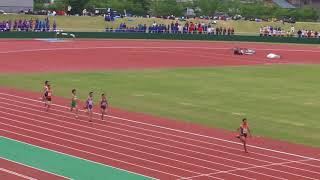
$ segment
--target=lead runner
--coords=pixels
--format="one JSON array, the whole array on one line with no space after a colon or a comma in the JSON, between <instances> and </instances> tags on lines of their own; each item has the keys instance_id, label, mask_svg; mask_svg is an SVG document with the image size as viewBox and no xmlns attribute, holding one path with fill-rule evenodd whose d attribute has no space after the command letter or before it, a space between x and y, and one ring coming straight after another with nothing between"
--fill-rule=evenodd
<instances>
[{"instance_id":1,"label":"lead runner","mask_svg":"<svg viewBox=\"0 0 320 180\"><path fill-rule=\"evenodd\" d=\"M237 128L237 132L239 132L239 135L236 137L240 139L243 144L244 149L246 153L248 153L246 145L247 144L247 140L248 134L250 138L252 136L251 133L248 123L246 118L245 117L242 121L242 123L238 129Z\"/></svg>"}]
</instances>

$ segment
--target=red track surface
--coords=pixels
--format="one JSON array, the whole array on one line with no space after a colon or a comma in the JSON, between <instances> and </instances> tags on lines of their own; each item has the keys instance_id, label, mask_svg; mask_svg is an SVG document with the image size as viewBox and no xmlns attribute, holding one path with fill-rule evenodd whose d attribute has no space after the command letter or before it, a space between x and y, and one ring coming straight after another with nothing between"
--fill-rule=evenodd
<instances>
[{"instance_id":1,"label":"red track surface","mask_svg":"<svg viewBox=\"0 0 320 180\"><path fill-rule=\"evenodd\" d=\"M130 171L161 179L176 179L187 177L194 179L297 179L320 179L320 149L313 148L262 138L254 138L250 140L249 154L243 153L241 144L234 138L234 134L223 130L215 129L134 113L127 112L117 109L112 109L112 113L105 123L99 120L99 115L95 116L94 123L89 123L83 113L77 121L64 105L70 104L67 100L55 97L54 101L56 104L50 112L44 112L42 103L38 101L39 95L32 93L0 88L0 135L53 150L121 168ZM315 46L244 44L238 46L255 49L258 55L241 57L230 55L230 50L236 43L187 42L149 41L81 41L61 43L51 43L36 41L0 41L0 72L24 72L97 70L114 69L154 68L175 67L228 66L282 63L288 64L295 63L319 63L320 61L316 56L320 54L320 49ZM283 59L270 61L265 59L265 55L270 51L282 55ZM307 53L302 52L307 49L311 50Z\"/></svg>"},{"instance_id":2,"label":"red track surface","mask_svg":"<svg viewBox=\"0 0 320 180\"><path fill-rule=\"evenodd\" d=\"M320 179L320 171L320 150L292 144L260 138L253 138L250 142L250 154L243 153L242 146L238 144L232 133L210 129L189 124L181 123L133 113L125 113L121 110L113 109L111 115L106 122L100 121L97 114L93 123L89 123L84 113L77 121L64 105L69 104L66 99L55 98L55 102L60 106L55 106L50 112L44 112L42 103L38 101L39 95L31 93L14 91L2 88L0 92L0 135L61 152L117 167L134 172L161 179L177 179L183 177L195 177L191 179ZM202 174L210 174L208 177ZM20 96L29 97L24 99Z\"/></svg>"},{"instance_id":3,"label":"red track surface","mask_svg":"<svg viewBox=\"0 0 320 180\"><path fill-rule=\"evenodd\" d=\"M221 66L260 65L277 64L281 63L286 64L320 63L319 55L320 51L319 46L289 45L270 44L240 43L195 42L191 41L136 41L110 40L96 41L83 40L67 42L51 43L43 41L0 41L0 72L39 72L90 71L116 69L166 68L169 67L198 67ZM236 56L232 55L231 49L237 46L255 49L257 53L255 56ZM267 60L266 55L271 52L279 54L283 57L278 60Z\"/></svg>"},{"instance_id":4,"label":"red track surface","mask_svg":"<svg viewBox=\"0 0 320 180\"><path fill-rule=\"evenodd\" d=\"M3 159L0 158L0 179L7 180L17 180L26 179L33 180L37 179L54 180L61 180L65 179L65 178L58 176L42 171L29 167L19 164Z\"/></svg>"}]
</instances>

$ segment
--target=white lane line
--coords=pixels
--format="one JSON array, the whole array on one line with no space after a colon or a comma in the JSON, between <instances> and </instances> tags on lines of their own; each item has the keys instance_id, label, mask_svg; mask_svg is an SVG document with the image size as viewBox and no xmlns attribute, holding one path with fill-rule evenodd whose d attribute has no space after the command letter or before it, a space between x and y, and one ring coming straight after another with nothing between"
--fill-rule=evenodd
<instances>
[{"instance_id":1,"label":"white lane line","mask_svg":"<svg viewBox=\"0 0 320 180\"><path fill-rule=\"evenodd\" d=\"M293 166L282 165L284 166L295 169L297 169L305 171L310 171L308 170L299 168L291 167ZM310 166L319 168L319 166L312 165L300 162L299 163ZM260 161L264 162L273 163L271 162L261 160ZM115 128L117 129L125 131L126 131L128 130L122 130L124 129ZM212 155L205 154L205 155L213 157ZM146 142L155 143L155 142L146 141ZM135 133L137 132L128 131L129 132ZM121 134L116 134L122 136L124 135ZM64 116L66 118L70 118L65 116ZM168 145L160 144L166 146ZM252 159L256 159L254 158L249 158ZM111 126L107 126L105 127L109 127ZM128 138L132 138L134 137L130 137ZM158 138L160 137L156 137L154 138ZM186 149L182 149L180 150L184 150ZM208 150L212 150L214 149L210 149ZM203 154L205 153L201 153L199 154ZM193 158L195 157L191 157L189 158ZM233 155L232 153L229 154ZM255 160L259 161L258 159ZM201 160L203 161L204 161L206 160ZM58 116L60 115L55 115ZM141 134L144 135L146 134ZM137 139L140 140L142 139ZM170 139L165 139L168 140ZM146 140L141 140L144 141ZM178 147L173 147L176 148ZM195 152L198 153L200 152ZM241 156L244 157L246 156ZM108 122L110 122L109 120ZM76 123L75 125L77 125ZM98 128L97 130L99 130ZM106 132L105 130L104 132ZM115 134L114 132L113 134ZM136 139L135 137L134 139ZM178 141L177 143L179 143ZM157 142L156 144L158 144ZM215 155L214 157L216 157ZM198 159L200 160L202 159ZM286 160L285 158L284 160Z\"/></svg>"},{"instance_id":2,"label":"white lane line","mask_svg":"<svg viewBox=\"0 0 320 180\"><path fill-rule=\"evenodd\" d=\"M179 180L188 179L192 179L196 177L209 176L219 174L227 173L237 171L245 171L249 169L254 169L267 167L272 166L274 166L286 164L300 162L312 161L312 159L306 159L302 160L288 162L280 163L275 163L267 165L258 166L254 167L243 168L239 168L231 170L216 172L214 173L204 174L196 176L182 178ZM313 179L315 178L305 177L307 176L298 175L300 177L306 178L309 179ZM278 170L276 171L283 172L284 172L295 176L298 176L294 174L283 171Z\"/></svg>"},{"instance_id":3,"label":"white lane line","mask_svg":"<svg viewBox=\"0 0 320 180\"><path fill-rule=\"evenodd\" d=\"M63 177L61 178L72 180L71 178L67 177L57 174L47 171L34 167L24 164L18 162L2 157L0 157L0 159L2 159L13 163L18 164L22 166L23 166L33 169L44 172L49 174L54 175L58 177ZM7 137L0 136L1 138L5 138Z\"/></svg>"},{"instance_id":4,"label":"white lane line","mask_svg":"<svg viewBox=\"0 0 320 180\"><path fill-rule=\"evenodd\" d=\"M134 149L122 146L109 143L89 138L82 136L75 135L73 134L47 128L45 127L32 124L23 122L9 118L5 117L1 117L0 119L2 118L7 120L31 126L42 129L44 129L49 131L67 135L86 140L96 142L102 144L109 145L107 146L112 146L124 149L141 153L153 156L158 157L169 160L191 165L193 166L197 166L211 170L220 171L218 170L209 168L201 166L194 164L181 161L166 157L158 155L151 153L149 153ZM16 116L23 119L31 119L29 120L40 122L36 120L33 120L30 118L20 116ZM16 115L11 114L11 115L12 116L14 116ZM14 127L18 127L20 126L16 126ZM101 147L95 146L99 148ZM65 138L68 140L70 139ZM155 162L157 161L152 161ZM181 169L184 170L186 169ZM50 124L49 122L48 124ZM51 125L53 125L52 123ZM74 140L73 142L75 142ZM200 174L199 172L198 174Z\"/></svg>"},{"instance_id":5,"label":"white lane line","mask_svg":"<svg viewBox=\"0 0 320 180\"><path fill-rule=\"evenodd\" d=\"M25 179L32 180L37 180L37 179L24 175L13 171L7 170L9 169L0 168L0 171L6 172L6 173L14 175Z\"/></svg>"},{"instance_id":6,"label":"white lane line","mask_svg":"<svg viewBox=\"0 0 320 180\"><path fill-rule=\"evenodd\" d=\"M88 145L83 143L77 142L70 140L62 138L55 136L50 135L45 133L38 132L31 130L8 124L0 122L0 124L7 126L13 127L19 129L20 129L34 133L40 134L46 136L53 138L59 139L73 143L82 145L97 149L111 152L122 155L138 159L146 161L154 162L153 163L162 165L164 164L158 163L156 163L156 162L140 158L135 157L121 153L94 146ZM267 166L258 166L256 167L252 166L252 168L256 168L259 167L271 170L296 176L305 178L307 179L316 180L318 180L313 178L292 173L284 171L277 170L270 168L265 167ZM193 176L192 177L192 178L196 177L200 177L204 175L203 174L196 172L180 169L182 168L172 167L178 169L179 169L184 171L193 173L199 175ZM229 174L253 180L255 179L227 172ZM171 175L174 175L166 172L165 172L161 172L163 173ZM1 117L0 119L9 119L7 118ZM210 176L212 174L206 174L206 176ZM164 165L165 166L170 166L168 165ZM177 176L179 175L175 175L173 176ZM1 128L0 130L2 130ZM151 169L150 167L149 169ZM239 169L241 169L240 167Z\"/></svg>"},{"instance_id":7,"label":"white lane line","mask_svg":"<svg viewBox=\"0 0 320 180\"><path fill-rule=\"evenodd\" d=\"M109 128L123 131L132 133L163 140L191 146L204 149L218 152L247 159L254 160L266 163L272 163L272 162L249 157L241 155L213 149L209 148L205 148L201 146L198 146L173 140L160 137L159 137L137 132L111 126L101 125L101 126ZM2 108L13 111L40 117L42 118L55 120L56 121L74 125L74 126L78 126L87 128L92 129L96 131L100 131L108 134L109 133L115 134L120 136L124 136L121 134L112 132L106 130L89 127L70 122L62 121L58 119L53 118L39 115L40 114L29 113L31 112L19 111L19 110L1 106L0 108ZM3 102L0 102L0 104L3 104L16 107L22 109L26 109L26 110L38 112L43 113L43 111L34 109L32 108L28 108ZM58 114L50 113L52 112L46 112L49 114L59 117L66 118L72 120L74 120L74 118L69 117ZM105 138L105 136L102 136L98 134L86 132L87 131L83 131L82 132L98 136ZM215 156L208 154L198 152L201 154L214 157L220 158L220 156ZM168 144L156 143L158 144L170 147L178 148L179 147L172 146L166 145ZM141 141L151 142L149 141L144 140L146 139L135 138L133 139L143 140ZM17 116L15 115L10 113L4 112L0 112L2 113ZM71 129L77 131L81 131L76 129L71 128L67 128L67 129ZM77 120L88 123L88 122L83 120L77 119ZM109 123L118 124L113 122L107 121ZM18 103L25 104L27 103L15 102ZM40 121L39 122L46 123L48 122ZM5 99L3 98L0 97L0 99ZM55 124L54 124L52 125L59 126ZM61 126L65 129L66 127ZM128 137L127 135L123 137ZM287 161L289 160L285 159L283 159ZM31 106L33 105L29 105L27 106ZM129 136L131 138L134 138L130 136ZM189 152L193 152L195 151L191 151ZM52 123L47 123L50 124Z\"/></svg>"},{"instance_id":8,"label":"white lane line","mask_svg":"<svg viewBox=\"0 0 320 180\"><path fill-rule=\"evenodd\" d=\"M109 117L135 123L140 124L146 125L151 127L155 127L161 129L163 129L175 132L192 135L200 137L204 137L204 138L216 140L233 144L242 145L241 143L220 138L213 137L201 134L199 134L191 132L171 128L163 126L156 125L149 123L141 122L125 118L123 118L115 116L107 115L107 117ZM315 158L302 155L300 155L292 153L276 150L271 149L257 146L251 145L246 145L249 147L262 150L273 152L286 155L291 156L297 157L305 159L313 159L316 161L320 161L320 160ZM41 102L41 101L14 95L9 94L5 93L0 93L0 94L8 96L15 97L35 102ZM56 104L52 104L55 106L69 109L69 107ZM99 115L101 115L97 113L95 113L93 114ZM82 112L84 111L82 110L81 110Z\"/></svg>"},{"instance_id":9,"label":"white lane line","mask_svg":"<svg viewBox=\"0 0 320 180\"><path fill-rule=\"evenodd\" d=\"M183 171L192 173L197 174L202 174L200 173L191 171L169 165L161 163L160 163L146 159L122 153L110 150L103 148L98 147L91 145L90 145L83 143L78 142L64 138L59 137L51 135L44 133L39 132L24 128L1 122L0 123L0 124L4 124L3 125L12 127L26 131L34 133L39 134L50 137L53 139L58 139L64 141L70 142L71 143L78 144L84 146L92 148L90 149L95 149L99 150L113 153L118 154L123 156L128 157L135 159L137 159L148 162L164 166L169 167L174 169L178 169ZM0 117L0 119L5 119L9 120L9 119L4 117ZM161 173L165 173L167 172L163 172ZM166 173L169 174L171 173Z\"/></svg>"},{"instance_id":10,"label":"white lane line","mask_svg":"<svg viewBox=\"0 0 320 180\"><path fill-rule=\"evenodd\" d=\"M46 48L22 49L16 50L0 51L0 54L18 53L29 52L49 51L68 50L81 50L100 49L166 49L164 50L171 49L193 49L214 50L232 50L232 47L228 48L210 47L205 47L177 46L170 46L166 47L162 46L94 46L90 47L73 47L55 48L57 47L51 48ZM300 49L284 49L264 48L250 48L259 51L273 51L294 52L303 52L320 53L320 51L316 50L312 50L304 49L306 50Z\"/></svg>"},{"instance_id":11,"label":"white lane line","mask_svg":"<svg viewBox=\"0 0 320 180\"><path fill-rule=\"evenodd\" d=\"M151 149L160 151L176 155L202 161L205 162L211 163L216 165L220 165L232 168L236 168L238 167L228 166L226 165L221 163L211 162L213 161L204 160L199 158L193 157L186 155L177 153L170 151L164 150L157 148L152 147L126 141L106 136L103 136L99 134L96 134L85 131L83 131L76 129L71 128L55 124L37 120L25 117L12 114L10 113L2 112L0 113L5 114L22 118L27 119L38 122L55 126L62 128L68 129L91 135L100 137L106 139L111 139L117 141L135 145L138 146ZM135 140L139 140L143 141L143 139L137 138L131 136L127 136L109 131L104 131L109 133L106 134L114 134L120 136L126 137L127 138L131 138ZM163 144L159 143L155 143L155 144L162 145L168 147L173 147L175 146L170 146ZM144 140L145 142L152 143L152 141ZM211 170L216 170L206 167L203 168L207 168ZM180 148L178 148L176 149L182 150L184 150ZM49 119L51 118L46 118ZM58 121L60 120L55 120Z\"/></svg>"},{"instance_id":12,"label":"white lane line","mask_svg":"<svg viewBox=\"0 0 320 180\"><path fill-rule=\"evenodd\" d=\"M41 139L23 134L15 132L0 128L0 132L1 131L17 135L31 139L47 143L47 144L51 144L65 148L77 151L96 156L101 158L108 159L130 165L139 167L143 169L147 169L153 171L158 172L169 175L179 177L178 175L171 174L159 171L160 170L157 170L142 166L131 163L125 161L119 160L105 156L98 154L90 152L75 148L67 146L52 142ZM32 144L28 143L18 140L7 137L4 137L13 141L14 141L32 146L49 151L65 155L71 157L79 159L96 164L115 169L119 169L118 170L127 172L131 174L135 174L141 176L147 177L151 179L157 180L157 178L152 177L141 174L112 166L109 166L109 165L97 162L83 158L68 154L54 150L46 148Z\"/></svg>"},{"instance_id":13,"label":"white lane line","mask_svg":"<svg viewBox=\"0 0 320 180\"><path fill-rule=\"evenodd\" d=\"M79 136L68 133L63 132L55 130L54 130L40 126L34 125L29 123L25 123L20 121L17 121L9 118L1 117L7 120L17 122L19 123L28 125L43 129L49 130L50 131L57 132L63 134L65 134L79 138L85 139L103 144L107 144L109 145L118 147L131 150L134 151L138 151L138 152L147 154L163 158L176 161L187 164L200 167L206 169L217 171L219 171L219 170L206 167L198 165L180 161L174 159L161 156L149 153L144 152L121 146L115 145L92 139L83 137L84 136ZM277 177L273 176L257 172L255 172L248 170L250 172L258 174L272 177L276 178ZM34 120L30 118L24 117L19 116L11 114L12 116L16 116L22 118L28 119L39 122L43 122L42 121ZM229 173L227 173L236 176L243 177L248 179L250 177L247 177L235 174ZM240 169L232 166L229 166L232 168L238 169ZM54 125L55 124L47 123L46 124ZM61 126L55 125L58 127L63 127ZM212 162L212 163L216 164L220 164L218 163L216 163ZM278 177L277 179L283 179ZM69 129L73 129L71 128L66 128ZM7 113L5 114L9 114L11 113ZM219 165L223 165L225 164L221 164Z\"/></svg>"},{"instance_id":14,"label":"white lane line","mask_svg":"<svg viewBox=\"0 0 320 180\"><path fill-rule=\"evenodd\" d=\"M39 122L52 125L57 126L64 128L69 129L80 132L90 134L95 136L99 136L105 138L114 139L112 138L111 138L99 135L100 134L89 133L85 131L81 131L77 129L69 128L41 121L36 120L21 116L18 116L14 114L3 112L1 113L6 114L22 118L30 119L30 120ZM28 113L23 111L19 111L14 109L1 107L2 108L7 109L13 111L20 112L25 114L29 114L34 116L38 116L46 119L50 119L61 122L68 123L64 121L59 121L59 120L43 116L37 115L39 114ZM305 171L317 174L320 174L316 172L301 168L298 168L286 165L281 165L292 169L293 169ZM251 159L267 163L272 164L273 162L266 161L253 158L249 158ZM29 109L24 107L18 107L20 108L27 109L33 111L41 112L42 114L42 111L33 109ZM252 165L251 164L242 162L240 161L230 160L232 161L248 165ZM67 118L71 119L70 117L59 115L53 114L53 115L65 118ZM212 157L221 158L221 157L211 155L202 153L205 155ZM174 152L170 152L159 149L157 149L155 150L167 152L172 154ZM7 103L0 102L0 104L4 104L14 106L16 105L7 104ZM187 157L185 155L175 153L173 154L183 156ZM245 158L246 156L237 155L240 157L244 157ZM190 157L190 158L197 159L199 158ZM117 134L115 133L114 134L122 136L120 135L122 134ZM222 151L217 151L222 153L224 152ZM229 166L232 168L237 168L235 167ZM127 143L133 143L129 142L124 141ZM199 159L199 160L204 161L203 159ZM113 133L109 131L108 131L108 133ZM140 146L142 145L136 144L134 144ZM223 160L229 160L227 158ZM199 165L193 164L191 164L197 166ZM159 144L164 145L164 144L159 143ZM229 153L232 155L235 155L231 153ZM147 148L151 148L152 149L151 147L147 147ZM203 167L203 166L201 167L206 168L208 167ZM142 139L136 138L140 140ZM221 165L225 166L224 164ZM72 124L74 123L69 123ZM183 150L185 149L180 149Z\"/></svg>"},{"instance_id":15,"label":"white lane line","mask_svg":"<svg viewBox=\"0 0 320 180\"><path fill-rule=\"evenodd\" d=\"M182 156L184 156L195 159L210 163L215 164L221 165L227 167L235 169L237 169L237 167L227 165L211 161L201 159L188 156L175 153L173 153ZM60 127L62 127L67 129L71 129L73 128L68 128L61 126L45 122L36 120L29 118L16 115L10 113L6 113L2 112L0 113L7 114L18 117L28 119L35 121L40 122L47 124L54 125ZM248 170L250 172L262 175L269 176L271 176L265 174L252 171ZM202 167L208 169L217 171L216 169L212 169L207 167L197 165L197 166ZM15 120L3 117L1 117L8 120L15 121ZM32 124L26 123L22 123L25 124L31 125ZM93 133L83 132L86 133L91 134ZM17 121L15 122L19 122L21 123L23 122ZM95 135L97 136L101 136L101 135ZM232 174L235 176L238 176L234 174ZM101 137L108 138L103 136ZM248 164L246 165L250 165L252 164ZM75 130L76 132L76 129L72 129ZM79 130L78 130L78 131L82 132ZM110 130L109 133L111 133ZM46 118L49 119L51 118ZM46 129L48 128L43 128ZM231 174L233 173L228 173ZM244 176L239 176L242 177ZM33 126L35 126L34 124ZM59 130L58 132L60 132ZM181 150L183 150L182 148ZM216 155L215 157L217 157Z\"/></svg>"},{"instance_id":16,"label":"white lane line","mask_svg":"<svg viewBox=\"0 0 320 180\"><path fill-rule=\"evenodd\" d=\"M127 136L116 133L110 131L98 129L97 128L89 127L69 122L65 121L63 121L53 118L40 115L14 109L0 106L0 108L10 110L12 111L21 113L38 117L46 119L50 119L55 121L62 122L67 124L71 124L77 126L82 127L96 131L99 131L105 133L110 133L115 134L121 136L128 137L133 139L137 139L143 141L157 144L161 145L178 149L184 151L186 151L203 155L211 157L218 158L224 160L228 160L230 161L248 165L252 165L251 164L244 162L231 159L222 157L200 152L182 148L166 144L156 142L134 137L132 136ZM202 148L201 146L197 146L190 144L184 143L177 141L149 135L132 131L121 129L122 128L108 127L110 128L128 132L146 136L158 139L160 139L173 142L178 143L185 145L193 146L198 148ZM245 156L238 155L231 153L225 153L232 155L236 156L243 157ZM215 150L207 148L203 148L206 149L216 151L222 153L224 153L223 151ZM17 116L13 114L5 112L0 112L3 114L7 114L15 116ZM22 107L18 107L23 109L27 109L29 108ZM30 118L19 116L19 117L23 118L30 119ZM33 111L37 111L37 110L30 109L28 109ZM273 162L263 161L268 163L272 163ZM0 104L4 104L6 103L0 102ZM249 158L254 160L256 159L254 158ZM98 135L94 134L94 135L98 136L102 135ZM225 166L227 166L223 164L219 164ZM87 123L89 122L85 121L83 121ZM232 166L231 166L233 168L237 168ZM61 115L57 115L55 116L59 116ZM41 112L42 111L38 111L39 112ZM102 136L102 137L106 138L103 136ZM39 121L42 122L44 121ZM73 128L68 128L71 129Z\"/></svg>"},{"instance_id":17,"label":"white lane line","mask_svg":"<svg viewBox=\"0 0 320 180\"><path fill-rule=\"evenodd\" d=\"M39 133L41 132L37 132L23 128L7 124L3 123L0 122L0 124L5 124L5 125L14 127L26 130L27 131L36 132L34 133ZM171 167L174 168L182 170L191 172L195 174L202 174L200 173L191 171L175 167ZM220 163L212 162L213 164L217 164L232 168L236 168L238 167L228 166ZM16 121L15 120L8 118L4 117L0 117L0 119L4 119L12 121ZM11 114L12 116L16 116L22 118L29 119L33 120L30 118L24 117ZM52 136L53 137L60 139L64 139L63 138L55 137L57 136ZM150 161L151 162L158 163L153 161L143 159L146 161ZM99 148L95 146L92 146L98 149L102 149L103 148ZM42 133L43 134L49 136L51 136L51 135L46 134ZM111 152L118 153L118 152L111 151ZM74 142L75 144L75 141L71 141L69 142ZM78 143L83 145L82 143L76 142ZM240 176L239 174L239 177L243 177L245 176ZM70 141L66 139L65 139L63 140ZM20 123L22 122L18 121L16 122L20 122ZM111 150L107 150L105 151L109 151ZM140 158L138 159L142 159L144 158ZM164 166L168 166L170 165L166 165ZM219 171L217 170L213 169L216 171ZM4 113L7 114L9 113ZM24 123L27 124L29 123ZM137 158L139 157L134 157ZM3 108L2 106L1 108ZM51 131L53 131L52 129ZM89 146L88 144L87 146ZM128 154L127 156L129 156ZM160 164L159 162L158 164ZM247 176L246 178L248 178Z\"/></svg>"},{"instance_id":18,"label":"white lane line","mask_svg":"<svg viewBox=\"0 0 320 180\"><path fill-rule=\"evenodd\" d=\"M305 171L313 173L320 174L320 173L319 173L312 171L304 169L292 167L290 166L282 165L293 169L295 169ZM51 119L55 120L55 119L42 116L34 114L32 114L30 115L36 116L43 117L41 118ZM8 113L6 113L4 114L9 114L13 116L17 116L18 115L16 115ZM250 165L252 164L247 163L239 162L245 164L252 166ZM31 118L21 117L23 116L18 116L19 117L29 119ZM30 114L30 113L23 112L23 113ZM14 111L18 111L16 110L10 109ZM237 167L232 167L231 165L231 168L235 168ZM29 109L35 111L37 110ZM271 164L272 164L272 162L268 162ZM5 108L6 109L8 109L11 110L8 108ZM23 111L19 111L17 112L21 112ZM240 161L236 161L234 162L238 162ZM272 169L268 168L271 170L274 170ZM33 120L34 120L34 119L30 119ZM38 121L41 122L43 121ZM47 122L42 122L45 123ZM51 123L46 123L49 124ZM3 106L2 108L4 108ZM22 108L24 108L23 106ZM36 119L35 121L37 121ZM58 121L57 119L56 121ZM70 129L72 129L71 127Z\"/></svg>"}]
</instances>

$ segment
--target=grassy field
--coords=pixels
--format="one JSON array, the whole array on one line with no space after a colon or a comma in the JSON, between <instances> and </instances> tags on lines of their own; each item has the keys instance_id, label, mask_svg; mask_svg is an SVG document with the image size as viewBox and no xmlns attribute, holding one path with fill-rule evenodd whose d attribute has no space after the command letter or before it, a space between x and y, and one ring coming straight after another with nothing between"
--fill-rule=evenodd
<instances>
[{"instance_id":1,"label":"grassy field","mask_svg":"<svg viewBox=\"0 0 320 180\"><path fill-rule=\"evenodd\" d=\"M243 67L186 69L156 70L79 73L16 75L0 75L0 85L35 91L41 91L43 81L47 79L52 81L55 95L69 97L71 88L77 88L81 99L85 99L89 91L94 91L97 99L101 92L106 92L110 97L110 101L112 106L138 112L188 121L208 126L233 130L237 127L243 117L247 117L251 124L254 134L297 143L320 147L320 129L319 116L320 102L319 65L279 65L275 66Z\"/></svg>"},{"instance_id":2,"label":"grassy field","mask_svg":"<svg viewBox=\"0 0 320 180\"><path fill-rule=\"evenodd\" d=\"M159 24L170 24L173 20L156 19L152 18L130 18L118 19L114 22L105 22L103 17L90 17L68 16L58 16L56 17L50 17L51 22L55 19L57 23L59 29L63 29L65 31L86 31L84 32L91 31L96 32L103 31L107 27L112 27L114 28L119 27L119 23L126 23L130 27L134 27L140 24L144 24L151 25L155 21ZM277 22L263 22L239 21L218 21L216 26L229 27L234 27L237 34L254 35L258 35L260 26L265 26L270 25L283 28L286 30L290 30L291 24L284 24ZM5 20L23 19L38 18L43 20L46 16L17 15L0 15L0 22ZM295 24L296 30L301 29L315 30L320 31L320 23L304 22L299 22ZM197 19L199 20L188 20L194 22L212 23L212 21ZM180 22L183 24L186 22Z\"/></svg>"}]
</instances>

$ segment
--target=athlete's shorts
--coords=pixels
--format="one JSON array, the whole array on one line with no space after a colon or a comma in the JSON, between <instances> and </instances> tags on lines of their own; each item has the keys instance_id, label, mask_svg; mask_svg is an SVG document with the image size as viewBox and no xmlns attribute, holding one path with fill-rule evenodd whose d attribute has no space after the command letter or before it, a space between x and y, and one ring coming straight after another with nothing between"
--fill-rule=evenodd
<instances>
[{"instance_id":1,"label":"athlete's shorts","mask_svg":"<svg viewBox=\"0 0 320 180\"><path fill-rule=\"evenodd\" d=\"M77 106L77 103L74 101L71 102L71 107L74 108L78 107Z\"/></svg>"},{"instance_id":2,"label":"athlete's shorts","mask_svg":"<svg viewBox=\"0 0 320 180\"><path fill-rule=\"evenodd\" d=\"M246 138L247 137L247 133L244 133L239 135L242 136Z\"/></svg>"}]
</instances>

